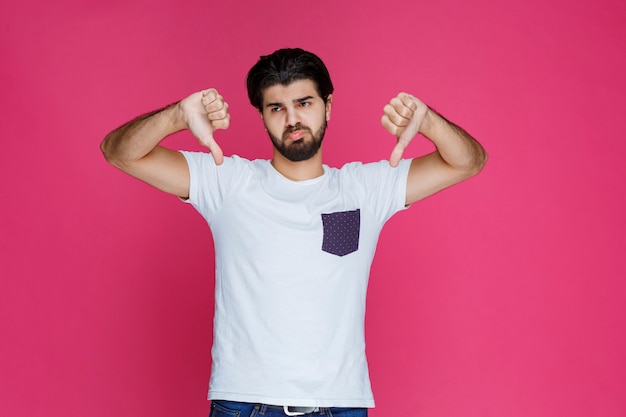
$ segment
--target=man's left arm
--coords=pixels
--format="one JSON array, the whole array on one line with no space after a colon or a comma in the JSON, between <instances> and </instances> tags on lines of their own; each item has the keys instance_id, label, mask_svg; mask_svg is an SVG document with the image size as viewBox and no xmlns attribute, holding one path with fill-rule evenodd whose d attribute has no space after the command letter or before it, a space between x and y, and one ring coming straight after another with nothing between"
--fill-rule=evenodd
<instances>
[{"instance_id":1,"label":"man's left arm","mask_svg":"<svg viewBox=\"0 0 626 417\"><path fill-rule=\"evenodd\" d=\"M419 133L432 141L436 148L435 152L412 159L407 181L406 198L407 205L427 197L473 176L480 172L487 160L487 155L483 147L462 128L447 120L415 97L406 93L401 93L385 106L381 121L383 125L389 132L397 137L398 142L391 154L390 161L391 166L397 166L405 149L411 140Z\"/></svg>"}]
</instances>

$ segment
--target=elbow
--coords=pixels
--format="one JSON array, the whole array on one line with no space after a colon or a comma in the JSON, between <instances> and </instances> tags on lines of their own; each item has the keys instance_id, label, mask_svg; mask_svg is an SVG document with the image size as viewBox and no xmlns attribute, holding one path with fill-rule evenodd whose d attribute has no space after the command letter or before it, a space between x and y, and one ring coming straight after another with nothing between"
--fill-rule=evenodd
<instances>
[{"instance_id":1,"label":"elbow","mask_svg":"<svg viewBox=\"0 0 626 417\"><path fill-rule=\"evenodd\" d=\"M100 149L106 161L112 165L116 167L121 168L122 162L117 155L114 143L109 134L101 141L100 145Z\"/></svg>"},{"instance_id":2,"label":"elbow","mask_svg":"<svg viewBox=\"0 0 626 417\"><path fill-rule=\"evenodd\" d=\"M108 140L108 136L107 135L100 143L100 150L107 161L109 161L110 152L110 148Z\"/></svg>"},{"instance_id":3,"label":"elbow","mask_svg":"<svg viewBox=\"0 0 626 417\"><path fill-rule=\"evenodd\" d=\"M107 162L112 163L113 157L113 153L110 139L108 134L101 142L100 145L100 149L104 157Z\"/></svg>"},{"instance_id":4,"label":"elbow","mask_svg":"<svg viewBox=\"0 0 626 417\"><path fill-rule=\"evenodd\" d=\"M474 166L475 175L481 172L486 164L489 158L487 153L482 147L481 150L477 158L476 159L475 168Z\"/></svg>"},{"instance_id":5,"label":"elbow","mask_svg":"<svg viewBox=\"0 0 626 417\"><path fill-rule=\"evenodd\" d=\"M488 155L485 150L481 147L480 149L474 156L467 164L464 168L465 176L466 179L477 175L482 171L486 164L488 160Z\"/></svg>"}]
</instances>

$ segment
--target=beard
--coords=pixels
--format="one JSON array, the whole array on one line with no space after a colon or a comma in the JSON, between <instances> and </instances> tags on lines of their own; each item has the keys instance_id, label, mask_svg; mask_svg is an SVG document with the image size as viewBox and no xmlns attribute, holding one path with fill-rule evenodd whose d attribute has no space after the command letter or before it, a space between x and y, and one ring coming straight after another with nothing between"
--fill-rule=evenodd
<instances>
[{"instance_id":1,"label":"beard","mask_svg":"<svg viewBox=\"0 0 626 417\"><path fill-rule=\"evenodd\" d=\"M279 152L279 153L292 162L297 162L307 160L311 158L317 153L321 146L325 133L327 122L325 121L315 133L308 127L298 123L294 126L288 128L283 132L282 141L267 130L274 146ZM303 138L291 142L288 138L291 133L299 130L307 132L311 135L311 139L307 141Z\"/></svg>"}]
</instances>

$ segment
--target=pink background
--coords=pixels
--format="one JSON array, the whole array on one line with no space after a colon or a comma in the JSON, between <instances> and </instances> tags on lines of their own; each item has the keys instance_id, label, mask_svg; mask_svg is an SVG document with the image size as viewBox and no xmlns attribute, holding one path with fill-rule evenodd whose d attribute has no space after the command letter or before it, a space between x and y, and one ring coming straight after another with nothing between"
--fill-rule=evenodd
<instances>
[{"instance_id":1,"label":"pink background","mask_svg":"<svg viewBox=\"0 0 626 417\"><path fill-rule=\"evenodd\" d=\"M206 416L212 319L213 255L209 228L193 209L111 168L100 155L99 142L108 131L132 117L177 100L200 88L217 87L231 104L232 128L217 135L225 153L268 158L271 148L257 115L246 99L243 77L259 56L280 47L300 46L318 53L328 64L336 87L333 115L326 138L325 162L332 165L387 158L394 143L378 122L384 104L401 90L412 92L475 135L487 148L491 158L482 175L420 203L390 220L382 235L371 278L367 322L368 353L377 406L371 416L626 416L626 331L625 189L626 7L622 0L501 2L493 0L388 1L228 2L155 0L35 1L3 1L0 7L0 85L2 110L0 164L0 415L12 416ZM173 148L200 149L186 131L167 141ZM418 155L431 149L423 139L412 144L408 155Z\"/></svg>"}]
</instances>

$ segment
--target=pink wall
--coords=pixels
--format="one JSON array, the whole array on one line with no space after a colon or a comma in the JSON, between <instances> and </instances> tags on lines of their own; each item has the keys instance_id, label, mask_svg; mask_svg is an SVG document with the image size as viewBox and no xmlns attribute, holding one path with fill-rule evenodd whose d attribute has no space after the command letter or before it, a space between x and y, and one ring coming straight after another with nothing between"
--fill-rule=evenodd
<instances>
[{"instance_id":1,"label":"pink wall","mask_svg":"<svg viewBox=\"0 0 626 417\"><path fill-rule=\"evenodd\" d=\"M328 64L336 86L334 111L326 142L325 155L327 164L386 159L394 143L379 124L382 106L401 89L413 93L473 133L488 149L491 160L482 175L414 206L391 220L382 236L371 279L367 331L371 372L378 406L370 415L438 416L522 417L587 416L616 417L626 415L626 287L624 178L626 149L623 124L626 92L626 7L621 0L499 2L492 0L460 1L258 2L134 0L52 2L37 0L0 4L0 86L2 111L0 165L0 414L8 416L207 416L206 392L210 363L213 253L209 229L193 209L114 170L101 158L98 143L109 130L139 113L173 102L200 88L217 87L231 104L232 128L218 137L224 151L252 158L270 155L269 142L253 109L246 102L243 77L258 56L284 46L300 46L317 52ZM185 132L167 142L174 148L199 149ZM423 142L412 144L411 156L431 149Z\"/></svg>"}]
</instances>

